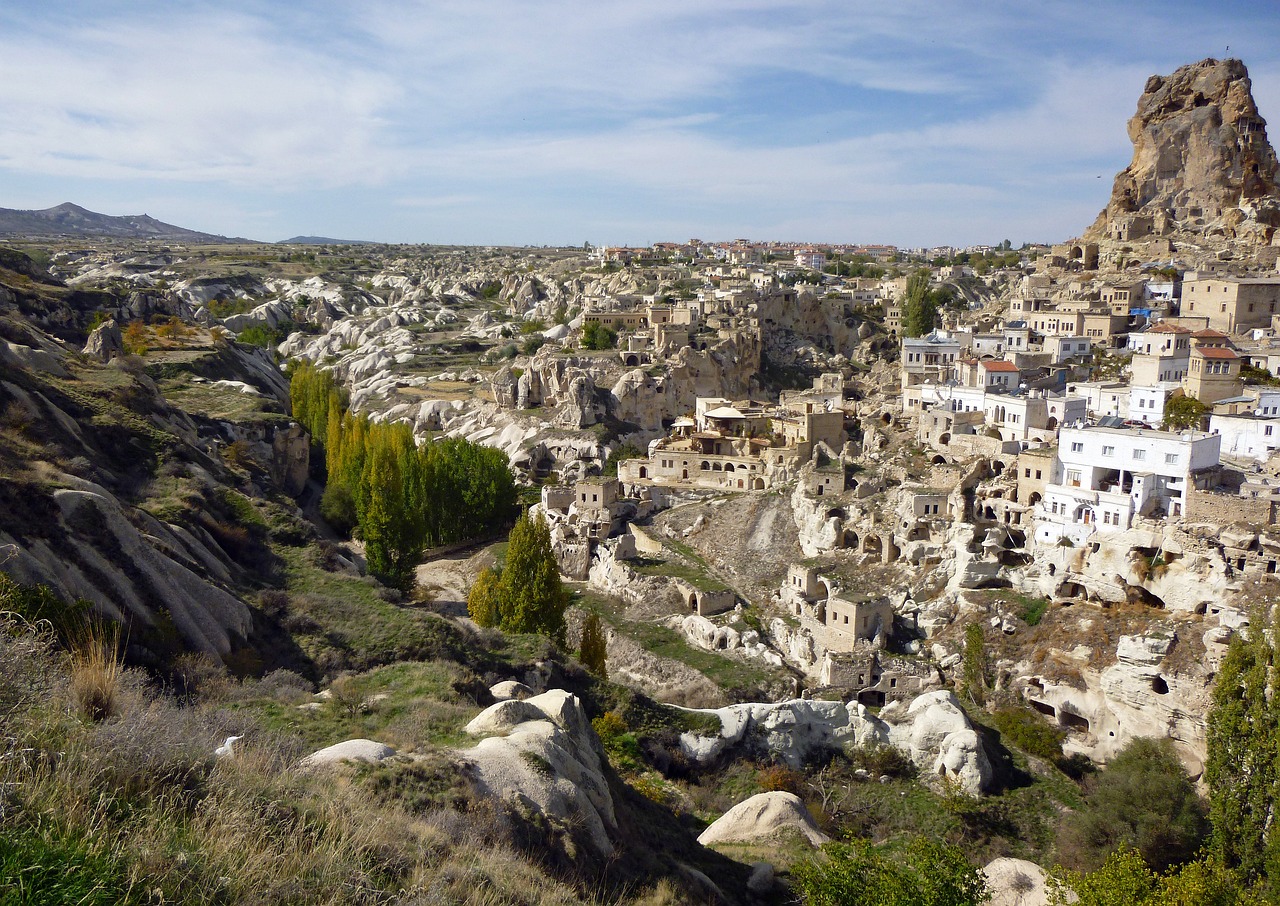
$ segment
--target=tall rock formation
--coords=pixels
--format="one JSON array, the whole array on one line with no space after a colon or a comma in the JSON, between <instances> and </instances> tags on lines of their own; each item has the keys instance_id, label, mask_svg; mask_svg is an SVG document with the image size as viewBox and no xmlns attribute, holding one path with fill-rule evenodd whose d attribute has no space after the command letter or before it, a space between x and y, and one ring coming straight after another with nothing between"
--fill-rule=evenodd
<instances>
[{"instance_id":1,"label":"tall rock formation","mask_svg":"<svg viewBox=\"0 0 1280 906\"><path fill-rule=\"evenodd\" d=\"M1239 59L1206 60L1179 68L1171 76L1153 76L1148 80L1134 116L1128 121L1128 133L1135 147L1131 164L1116 176L1110 201L1084 238L1126 241L1180 234L1215 236L1258 244L1270 244L1280 221L1280 192L1277 188L1277 159L1252 96L1247 69Z\"/></svg>"}]
</instances>

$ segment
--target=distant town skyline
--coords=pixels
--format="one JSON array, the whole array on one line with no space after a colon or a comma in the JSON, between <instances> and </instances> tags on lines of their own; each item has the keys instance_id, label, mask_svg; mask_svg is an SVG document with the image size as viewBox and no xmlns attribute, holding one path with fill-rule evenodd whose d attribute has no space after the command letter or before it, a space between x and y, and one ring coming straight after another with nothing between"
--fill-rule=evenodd
<instances>
[{"instance_id":1,"label":"distant town skyline","mask_svg":"<svg viewBox=\"0 0 1280 906\"><path fill-rule=\"evenodd\" d=\"M127 4L15 0L0 11L0 207L42 209L68 200L106 214L143 214L192 229L267 241L302 235L405 243L640 246L697 237L922 247L1060 241L1081 232L1107 203L1113 177L1132 156L1126 128L1147 77L1208 57L1240 57L1274 145L1280 125L1280 8L1272 2L979 3L906 0L891 5L820 0L621 3L373 0L357 5L329 2L280 5L251 0L176 5L149 0Z\"/></svg>"}]
</instances>

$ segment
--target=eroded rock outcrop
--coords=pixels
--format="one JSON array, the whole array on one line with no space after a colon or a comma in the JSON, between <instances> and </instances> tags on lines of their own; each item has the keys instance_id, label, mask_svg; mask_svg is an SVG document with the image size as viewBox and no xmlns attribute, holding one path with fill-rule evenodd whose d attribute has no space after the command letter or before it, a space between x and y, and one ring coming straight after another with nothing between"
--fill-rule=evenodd
<instances>
[{"instance_id":1,"label":"eroded rock outcrop","mask_svg":"<svg viewBox=\"0 0 1280 906\"><path fill-rule=\"evenodd\" d=\"M525 812L531 812L566 834L582 833L583 841L600 855L612 854L617 826L613 799L605 775L607 762L599 741L576 696L561 690L552 690L525 700L509 699L489 707L467 725L466 732L482 738L477 746L459 753L469 769L473 770L478 789Z\"/></svg>"},{"instance_id":2,"label":"eroded rock outcrop","mask_svg":"<svg viewBox=\"0 0 1280 906\"><path fill-rule=\"evenodd\" d=\"M974 796L988 790L994 773L979 739L952 692L943 690L919 696L909 704L897 703L886 707L879 718L861 704L799 699L785 702L740 704L701 713L713 714L721 720L721 733L712 737L690 732L681 735L681 747L690 758L708 764L730 750L739 749L753 755L775 757L792 768L800 768L809 760L834 750L890 744L904 751L924 773L953 781Z\"/></svg>"},{"instance_id":3,"label":"eroded rock outcrop","mask_svg":"<svg viewBox=\"0 0 1280 906\"><path fill-rule=\"evenodd\" d=\"M1280 193L1276 185L1277 158L1267 138L1265 123L1254 102L1247 70L1241 61L1208 59L1178 69L1171 75L1150 77L1127 128L1135 149L1132 163L1116 176L1109 204L1084 236L1089 239L1133 240L1183 231L1214 234L1268 244L1280 222Z\"/></svg>"}]
</instances>

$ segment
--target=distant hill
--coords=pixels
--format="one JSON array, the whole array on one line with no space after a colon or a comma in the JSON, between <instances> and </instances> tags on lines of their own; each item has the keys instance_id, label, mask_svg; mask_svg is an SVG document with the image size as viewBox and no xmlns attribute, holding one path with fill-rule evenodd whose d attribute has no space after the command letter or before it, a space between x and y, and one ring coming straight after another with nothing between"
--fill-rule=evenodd
<instances>
[{"instance_id":1,"label":"distant hill","mask_svg":"<svg viewBox=\"0 0 1280 906\"><path fill-rule=\"evenodd\" d=\"M94 212L72 203L65 203L45 210L23 210L0 208L0 236L15 237L105 237L141 240L149 239L198 243L217 242L253 242L246 239L228 237L200 232L165 223L144 214L140 215L110 216Z\"/></svg>"},{"instance_id":2,"label":"distant hill","mask_svg":"<svg viewBox=\"0 0 1280 906\"><path fill-rule=\"evenodd\" d=\"M296 236L289 239L279 241L275 244L292 245L371 245L377 243L361 240L337 239L318 236Z\"/></svg>"}]
</instances>

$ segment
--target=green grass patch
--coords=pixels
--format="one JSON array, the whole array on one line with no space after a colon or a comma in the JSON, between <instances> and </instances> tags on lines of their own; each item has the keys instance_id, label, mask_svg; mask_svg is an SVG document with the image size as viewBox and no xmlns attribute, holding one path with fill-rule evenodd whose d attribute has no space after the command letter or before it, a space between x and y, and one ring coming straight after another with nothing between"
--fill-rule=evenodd
<instances>
[{"instance_id":1,"label":"green grass patch","mask_svg":"<svg viewBox=\"0 0 1280 906\"><path fill-rule=\"evenodd\" d=\"M241 392L231 387L221 386L211 382L193 382L191 374L185 373L179 376L160 382L159 389L168 402L176 408L195 416L240 423L278 422L284 424L292 420L279 409L279 404L272 398Z\"/></svg>"},{"instance_id":2,"label":"green grass patch","mask_svg":"<svg viewBox=\"0 0 1280 906\"><path fill-rule=\"evenodd\" d=\"M249 701L244 707L258 714L267 728L291 733L317 749L350 738L371 738L383 741L400 750L425 746L466 746L475 741L462 730L481 709L472 696L478 682L466 667L449 661L399 662L356 676L344 676L330 686L331 699L300 706L267 699Z\"/></svg>"},{"instance_id":3,"label":"green grass patch","mask_svg":"<svg viewBox=\"0 0 1280 906\"><path fill-rule=\"evenodd\" d=\"M0 903L7 906L103 906L142 902L142 898L133 892L125 867L84 840L62 832L51 822L38 827L25 824L16 829L6 828L0 835Z\"/></svg>"},{"instance_id":4,"label":"green grass patch","mask_svg":"<svg viewBox=\"0 0 1280 906\"><path fill-rule=\"evenodd\" d=\"M727 585L711 576L699 568L679 561L645 557L630 560L627 565L640 575L682 579L702 591L719 591L727 589Z\"/></svg>"},{"instance_id":5,"label":"green grass patch","mask_svg":"<svg viewBox=\"0 0 1280 906\"><path fill-rule=\"evenodd\" d=\"M599 614L614 629L637 643L652 654L678 661L698 671L727 692L759 692L771 686L782 675L761 667L728 658L690 646L680 632L658 623L639 620L628 620L622 615L623 609L619 603L592 592L578 591L576 603Z\"/></svg>"}]
</instances>

